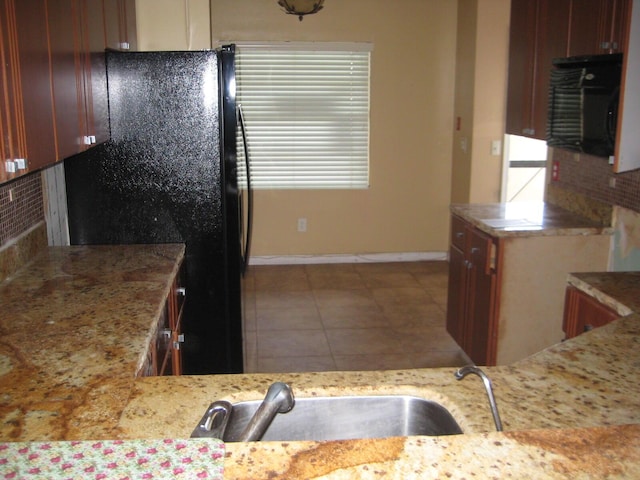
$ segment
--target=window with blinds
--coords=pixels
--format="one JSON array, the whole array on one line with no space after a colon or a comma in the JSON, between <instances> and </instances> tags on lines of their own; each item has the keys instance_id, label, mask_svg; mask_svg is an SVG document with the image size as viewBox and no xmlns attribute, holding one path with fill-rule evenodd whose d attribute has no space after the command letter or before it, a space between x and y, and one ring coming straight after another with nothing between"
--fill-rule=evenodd
<instances>
[{"instance_id":1,"label":"window with blinds","mask_svg":"<svg viewBox=\"0 0 640 480\"><path fill-rule=\"evenodd\" d=\"M369 70L371 44L287 44L283 45L238 46L236 60L236 97L244 112L251 166L251 185L257 189L357 189L368 188L369 180ZM242 148L238 148L239 165L243 165Z\"/></svg>"}]
</instances>

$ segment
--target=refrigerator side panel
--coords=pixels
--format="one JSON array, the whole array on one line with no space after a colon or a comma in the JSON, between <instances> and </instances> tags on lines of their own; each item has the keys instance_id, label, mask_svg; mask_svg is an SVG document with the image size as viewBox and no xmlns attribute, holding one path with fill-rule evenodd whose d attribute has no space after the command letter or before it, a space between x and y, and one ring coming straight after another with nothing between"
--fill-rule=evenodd
<instances>
[{"instance_id":1,"label":"refrigerator side panel","mask_svg":"<svg viewBox=\"0 0 640 480\"><path fill-rule=\"evenodd\" d=\"M185 264L187 297L183 327L185 343L182 349L185 373L197 374L229 372L229 357L242 346L228 344L225 249L221 169L217 56L215 52L107 52L107 66L112 139L98 151L66 161L72 232L72 243L147 243L184 242L186 246Z\"/></svg>"}]
</instances>

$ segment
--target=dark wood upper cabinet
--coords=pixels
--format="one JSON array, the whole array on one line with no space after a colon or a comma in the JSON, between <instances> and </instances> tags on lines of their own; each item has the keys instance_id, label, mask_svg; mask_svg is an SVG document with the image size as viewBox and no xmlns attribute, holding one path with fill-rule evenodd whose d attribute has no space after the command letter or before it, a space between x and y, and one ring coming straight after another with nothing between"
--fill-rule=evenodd
<instances>
[{"instance_id":1,"label":"dark wood upper cabinet","mask_svg":"<svg viewBox=\"0 0 640 480\"><path fill-rule=\"evenodd\" d=\"M50 45L52 60L53 88L56 111L56 128L58 143L58 161L80 152L95 144L106 141L109 137L108 103L106 85L104 18L102 0L60 0L50 3L49 16Z\"/></svg>"},{"instance_id":2,"label":"dark wood upper cabinet","mask_svg":"<svg viewBox=\"0 0 640 480\"><path fill-rule=\"evenodd\" d=\"M604 54L624 51L625 41L626 19L630 10L630 4L628 0L572 0L569 27L568 56Z\"/></svg>"},{"instance_id":3,"label":"dark wood upper cabinet","mask_svg":"<svg viewBox=\"0 0 640 480\"><path fill-rule=\"evenodd\" d=\"M109 125L105 57L105 49L109 47L122 48L125 43L133 50L136 45L135 14L135 0L0 0L0 152L3 156L0 172L0 183L9 180L27 172L36 170L78 153L109 138ZM115 36L117 45L110 44L110 39Z\"/></svg>"},{"instance_id":4,"label":"dark wood upper cabinet","mask_svg":"<svg viewBox=\"0 0 640 480\"><path fill-rule=\"evenodd\" d=\"M135 0L104 0L104 5L106 32L106 43L108 48L119 50L137 50L136 31Z\"/></svg>"},{"instance_id":5,"label":"dark wood upper cabinet","mask_svg":"<svg viewBox=\"0 0 640 480\"><path fill-rule=\"evenodd\" d=\"M570 0L512 0L510 37L506 132L510 134L542 139L546 137L546 125L549 80L552 58L566 56L567 40L567 30L570 8Z\"/></svg>"},{"instance_id":6,"label":"dark wood upper cabinet","mask_svg":"<svg viewBox=\"0 0 640 480\"><path fill-rule=\"evenodd\" d=\"M46 0L1 0L0 5L0 33L2 41L0 52L2 56L2 120L3 180L11 179L21 174L39 169L55 160L55 142L49 61L46 7Z\"/></svg>"},{"instance_id":7,"label":"dark wood upper cabinet","mask_svg":"<svg viewBox=\"0 0 640 480\"><path fill-rule=\"evenodd\" d=\"M627 42L628 18L630 10L630 0L511 0L511 14L506 125L506 133L544 140L546 135L549 78L553 59L559 57L613 53L623 51Z\"/></svg>"}]
</instances>

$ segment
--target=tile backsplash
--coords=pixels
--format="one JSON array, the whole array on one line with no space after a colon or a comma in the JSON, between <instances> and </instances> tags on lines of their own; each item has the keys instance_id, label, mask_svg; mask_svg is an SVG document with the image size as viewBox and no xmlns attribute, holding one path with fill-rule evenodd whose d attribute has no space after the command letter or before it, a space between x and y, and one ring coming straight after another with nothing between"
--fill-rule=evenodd
<instances>
[{"instance_id":1,"label":"tile backsplash","mask_svg":"<svg viewBox=\"0 0 640 480\"><path fill-rule=\"evenodd\" d=\"M640 213L640 170L633 171L617 174L613 172L612 167L605 158L576 153L561 149L553 149L549 158L558 162L559 172L559 180L550 180L551 186L573 191L595 200L611 205L617 205Z\"/></svg>"},{"instance_id":2,"label":"tile backsplash","mask_svg":"<svg viewBox=\"0 0 640 480\"><path fill-rule=\"evenodd\" d=\"M0 185L0 248L38 223L44 220L43 194L41 172L35 172L8 183Z\"/></svg>"},{"instance_id":3,"label":"tile backsplash","mask_svg":"<svg viewBox=\"0 0 640 480\"><path fill-rule=\"evenodd\" d=\"M0 185L0 283L12 275L47 247L47 238L46 225L44 219L43 194L41 173L37 172L20 178L6 184Z\"/></svg>"}]
</instances>

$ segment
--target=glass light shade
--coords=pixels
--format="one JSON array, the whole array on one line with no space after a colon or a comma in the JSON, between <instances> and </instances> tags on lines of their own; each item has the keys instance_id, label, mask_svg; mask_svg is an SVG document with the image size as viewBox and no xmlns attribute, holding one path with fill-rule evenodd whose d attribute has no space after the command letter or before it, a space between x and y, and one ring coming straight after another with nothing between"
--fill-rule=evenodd
<instances>
[{"instance_id":1,"label":"glass light shade","mask_svg":"<svg viewBox=\"0 0 640 480\"><path fill-rule=\"evenodd\" d=\"M297 15L301 21L303 16L316 13L323 8L324 0L279 0L278 3L288 14Z\"/></svg>"}]
</instances>

